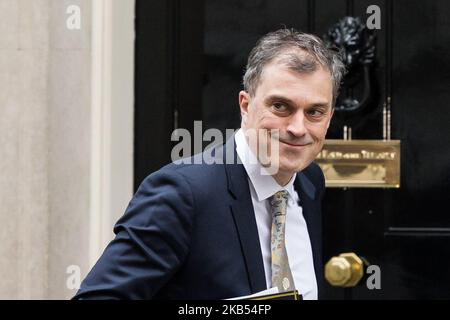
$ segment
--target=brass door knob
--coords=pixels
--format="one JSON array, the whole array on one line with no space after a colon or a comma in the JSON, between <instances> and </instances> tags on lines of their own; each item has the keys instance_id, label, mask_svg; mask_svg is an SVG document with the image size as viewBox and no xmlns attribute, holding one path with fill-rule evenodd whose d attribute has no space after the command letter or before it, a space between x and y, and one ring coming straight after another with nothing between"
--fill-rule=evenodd
<instances>
[{"instance_id":1,"label":"brass door knob","mask_svg":"<svg viewBox=\"0 0 450 320\"><path fill-rule=\"evenodd\" d=\"M364 264L363 260L354 253L344 253L330 259L325 266L325 277L328 282L333 286L342 287L353 287L357 285L364 275Z\"/></svg>"}]
</instances>

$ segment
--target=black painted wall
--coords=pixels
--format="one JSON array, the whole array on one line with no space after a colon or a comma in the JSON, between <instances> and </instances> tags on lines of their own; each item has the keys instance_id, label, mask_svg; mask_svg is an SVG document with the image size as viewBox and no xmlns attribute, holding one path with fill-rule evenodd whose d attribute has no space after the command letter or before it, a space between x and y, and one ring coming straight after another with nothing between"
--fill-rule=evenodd
<instances>
[{"instance_id":1,"label":"black painted wall","mask_svg":"<svg viewBox=\"0 0 450 320\"><path fill-rule=\"evenodd\" d=\"M448 201L450 193L450 12L450 2L443 0L332 0L233 0L229 1L213 0L137 0L136 17L136 61L135 184L136 188L144 177L170 161L170 135L175 127L192 128L194 120L203 120L203 128L239 128L238 96L247 55L260 36L282 26L292 27L321 35L333 24L346 15L359 16L365 20L367 6L375 4L381 7L382 29L378 31L377 62L374 75L378 90L376 108L353 128L353 138L381 139L381 109L388 96L392 99L392 138L402 140L401 189L327 189L324 206L325 261L334 255L347 251L353 251L364 256L372 263L380 265L382 274L382 289L370 291L363 286L348 290L327 288L327 297L339 299L450 298L450 211ZM328 138L342 138L342 124L336 119L330 127Z\"/></svg>"}]
</instances>

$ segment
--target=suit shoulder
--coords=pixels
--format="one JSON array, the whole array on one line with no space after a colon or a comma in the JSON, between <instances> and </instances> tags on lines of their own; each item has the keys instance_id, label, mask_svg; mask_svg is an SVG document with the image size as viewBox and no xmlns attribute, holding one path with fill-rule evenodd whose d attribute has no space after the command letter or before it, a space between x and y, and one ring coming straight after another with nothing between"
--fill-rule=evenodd
<instances>
[{"instance_id":1,"label":"suit shoulder","mask_svg":"<svg viewBox=\"0 0 450 320\"><path fill-rule=\"evenodd\" d=\"M311 164L302 171L314 185L319 191L321 194L325 188L325 179L322 171L320 167L317 163L313 162Z\"/></svg>"},{"instance_id":2,"label":"suit shoulder","mask_svg":"<svg viewBox=\"0 0 450 320\"><path fill-rule=\"evenodd\" d=\"M185 181L190 187L194 193L200 190L204 191L212 188L216 185L220 185L226 178L225 168L223 164L210 164L200 161L194 157L185 159L183 162L173 162L150 174L144 181L148 179L159 179L167 177L171 177L174 179L180 179Z\"/></svg>"}]
</instances>

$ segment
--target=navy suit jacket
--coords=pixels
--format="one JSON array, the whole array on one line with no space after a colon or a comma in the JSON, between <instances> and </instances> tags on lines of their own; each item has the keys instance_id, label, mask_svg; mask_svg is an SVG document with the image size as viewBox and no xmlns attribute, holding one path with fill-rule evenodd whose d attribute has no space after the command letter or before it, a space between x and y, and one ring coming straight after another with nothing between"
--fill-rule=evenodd
<instances>
[{"instance_id":1,"label":"navy suit jacket","mask_svg":"<svg viewBox=\"0 0 450 320\"><path fill-rule=\"evenodd\" d=\"M74 299L221 299L251 294L266 289L265 274L254 211L245 166L236 164L170 164L150 175L143 181L123 216L114 227L115 239L111 241L96 264L84 280ZM320 295L323 279L321 231L321 200L324 190L324 177L319 167L313 163L297 174L294 186L299 195L311 242L316 276ZM237 159L233 137L223 146L218 147L211 154L225 159L227 152Z\"/></svg>"}]
</instances>

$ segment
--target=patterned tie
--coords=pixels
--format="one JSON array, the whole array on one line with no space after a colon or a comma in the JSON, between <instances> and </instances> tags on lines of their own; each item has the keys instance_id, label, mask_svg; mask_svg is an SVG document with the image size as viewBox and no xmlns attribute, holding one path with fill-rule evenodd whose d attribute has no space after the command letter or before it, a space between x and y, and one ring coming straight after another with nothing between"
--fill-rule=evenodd
<instances>
[{"instance_id":1,"label":"patterned tie","mask_svg":"<svg viewBox=\"0 0 450 320\"><path fill-rule=\"evenodd\" d=\"M271 249L272 259L271 268L272 266L272 287L277 286L280 292L282 292L294 290L294 284L293 279L289 265L287 253L285 245L285 233L286 213L288 194L287 190L283 190L278 192L270 198L270 202L272 209Z\"/></svg>"}]
</instances>

